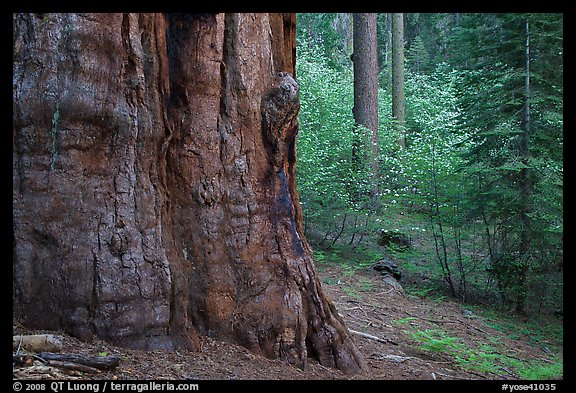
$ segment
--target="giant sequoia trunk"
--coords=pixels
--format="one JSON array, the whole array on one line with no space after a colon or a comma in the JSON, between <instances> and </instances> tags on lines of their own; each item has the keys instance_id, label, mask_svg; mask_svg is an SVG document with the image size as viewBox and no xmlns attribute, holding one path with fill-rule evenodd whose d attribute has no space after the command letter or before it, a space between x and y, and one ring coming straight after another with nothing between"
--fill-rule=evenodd
<instances>
[{"instance_id":1,"label":"giant sequoia trunk","mask_svg":"<svg viewBox=\"0 0 576 393\"><path fill-rule=\"evenodd\" d=\"M295 16L291 14L101 14L14 14L13 137L13 299L15 316L32 328L63 329L84 339L96 336L124 345L143 348L197 348L199 334L239 343L254 351L304 366L308 355L347 372L359 372L364 364L332 302L323 294L303 231L295 177L298 87L292 76L295 63Z\"/></svg>"}]
</instances>

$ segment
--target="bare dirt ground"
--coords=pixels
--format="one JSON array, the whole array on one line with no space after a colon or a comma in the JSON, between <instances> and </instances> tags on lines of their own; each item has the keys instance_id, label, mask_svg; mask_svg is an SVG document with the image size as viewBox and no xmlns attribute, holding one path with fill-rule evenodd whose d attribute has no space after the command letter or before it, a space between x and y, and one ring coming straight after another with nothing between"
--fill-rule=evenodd
<instances>
[{"instance_id":1,"label":"bare dirt ground","mask_svg":"<svg viewBox=\"0 0 576 393\"><path fill-rule=\"evenodd\" d=\"M335 303L350 330L357 332L352 335L369 366L366 375L347 376L336 370L327 368L310 359L306 368L302 370L278 360L269 359L252 353L243 347L203 337L201 352L175 351L141 351L117 347L102 341L82 342L65 335L65 352L97 356L104 353L121 357L120 365L116 369L95 374L65 374L62 370L43 367L35 360L33 366L15 366L12 373L15 379L40 379L61 378L137 380L160 379L180 380L184 379L201 380L329 380L340 379L399 380L514 380L520 377L504 365L496 370L485 371L466 368L449 353L441 350L437 351L422 347L422 342L415 339L414 332L442 331L447 339L439 345L456 340L467 348L479 348L487 342L497 343L507 356L523 361L532 360L551 362L546 343L531 344L529 338L520 335L513 339L490 326L487 320L466 309L459 303L446 299L428 299L405 295L385 282L377 271L367 269L349 275L337 267L323 267L318 270L325 290ZM13 334L42 333L29 331L14 321ZM366 334L380 339L367 338Z\"/></svg>"}]
</instances>

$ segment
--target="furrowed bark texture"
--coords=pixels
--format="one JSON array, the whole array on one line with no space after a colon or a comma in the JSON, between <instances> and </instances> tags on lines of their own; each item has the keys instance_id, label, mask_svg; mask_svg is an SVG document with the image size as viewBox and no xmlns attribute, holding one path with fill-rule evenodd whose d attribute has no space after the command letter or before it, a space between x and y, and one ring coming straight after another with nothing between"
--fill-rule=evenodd
<instances>
[{"instance_id":1,"label":"furrowed bark texture","mask_svg":"<svg viewBox=\"0 0 576 393\"><path fill-rule=\"evenodd\" d=\"M352 374L365 366L332 302L323 294L303 231L295 177L298 85L293 78L295 67L295 14L18 14L14 17L13 132L13 299L15 315L32 328L63 329L85 340L97 336L119 344L142 348L198 348L198 334L242 344L253 351L304 366L308 356Z\"/></svg>"},{"instance_id":2,"label":"furrowed bark texture","mask_svg":"<svg viewBox=\"0 0 576 393\"><path fill-rule=\"evenodd\" d=\"M364 126L368 131L364 138L367 144L369 153L368 158L372 171L372 178L374 185L378 183L379 172L378 167L378 67L377 34L376 13L353 13L353 44L354 48L353 59L354 83L354 101L353 114L356 125ZM377 186L372 193L377 194Z\"/></svg>"}]
</instances>

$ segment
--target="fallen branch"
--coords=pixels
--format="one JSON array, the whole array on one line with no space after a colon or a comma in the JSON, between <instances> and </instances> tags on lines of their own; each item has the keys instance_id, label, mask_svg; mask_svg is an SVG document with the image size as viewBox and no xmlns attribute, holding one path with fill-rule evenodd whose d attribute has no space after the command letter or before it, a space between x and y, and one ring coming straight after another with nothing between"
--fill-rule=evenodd
<instances>
[{"instance_id":1,"label":"fallen branch","mask_svg":"<svg viewBox=\"0 0 576 393\"><path fill-rule=\"evenodd\" d=\"M469 328L473 329L482 333L488 336L491 334L479 328L459 319L449 320L441 320L431 319L411 314L405 310L404 313L412 317L420 319L437 324L446 323L450 323L457 322L462 324Z\"/></svg>"},{"instance_id":2,"label":"fallen branch","mask_svg":"<svg viewBox=\"0 0 576 393\"><path fill-rule=\"evenodd\" d=\"M118 366L120 361L119 357L114 355L106 356L88 356L77 354L62 354L47 352L42 352L37 355L55 366L54 361L66 364L77 364L89 367L89 368L103 370L109 370Z\"/></svg>"},{"instance_id":3,"label":"fallen branch","mask_svg":"<svg viewBox=\"0 0 576 393\"><path fill-rule=\"evenodd\" d=\"M96 374L102 372L99 369L78 363L70 362L66 362L55 360L48 360L47 363L50 366L56 367L68 370L76 371L80 371L85 373Z\"/></svg>"},{"instance_id":4,"label":"fallen branch","mask_svg":"<svg viewBox=\"0 0 576 393\"><path fill-rule=\"evenodd\" d=\"M395 342L390 340L381 338L376 336L361 332L350 329L348 329L350 333L369 339L383 343L387 344L387 343L395 345L399 344Z\"/></svg>"},{"instance_id":5,"label":"fallen branch","mask_svg":"<svg viewBox=\"0 0 576 393\"><path fill-rule=\"evenodd\" d=\"M427 321L436 324L446 322L446 321L431 319L415 315L412 314L406 311L404 311L405 314L411 317Z\"/></svg>"},{"instance_id":6,"label":"fallen branch","mask_svg":"<svg viewBox=\"0 0 576 393\"><path fill-rule=\"evenodd\" d=\"M436 370L436 374L446 377L452 378L456 378L458 377L447 374L437 371Z\"/></svg>"},{"instance_id":7,"label":"fallen branch","mask_svg":"<svg viewBox=\"0 0 576 393\"><path fill-rule=\"evenodd\" d=\"M415 357L403 356L396 355L390 354L379 354L375 353L371 355L371 358L379 360L384 360L393 362L398 363L402 363L406 361L407 360L412 359Z\"/></svg>"}]
</instances>

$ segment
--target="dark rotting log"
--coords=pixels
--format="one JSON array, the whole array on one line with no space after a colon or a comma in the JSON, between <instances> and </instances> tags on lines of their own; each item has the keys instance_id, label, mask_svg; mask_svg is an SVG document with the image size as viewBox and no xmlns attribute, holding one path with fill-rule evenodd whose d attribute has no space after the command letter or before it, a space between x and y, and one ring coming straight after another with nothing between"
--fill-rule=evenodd
<instances>
[{"instance_id":1,"label":"dark rotting log","mask_svg":"<svg viewBox=\"0 0 576 393\"><path fill-rule=\"evenodd\" d=\"M49 361L56 361L66 363L76 363L82 365L87 366L101 370L109 370L115 368L119 365L120 359L117 355L99 356L90 356L79 354L68 354L48 352L42 352L37 355L43 359Z\"/></svg>"}]
</instances>

